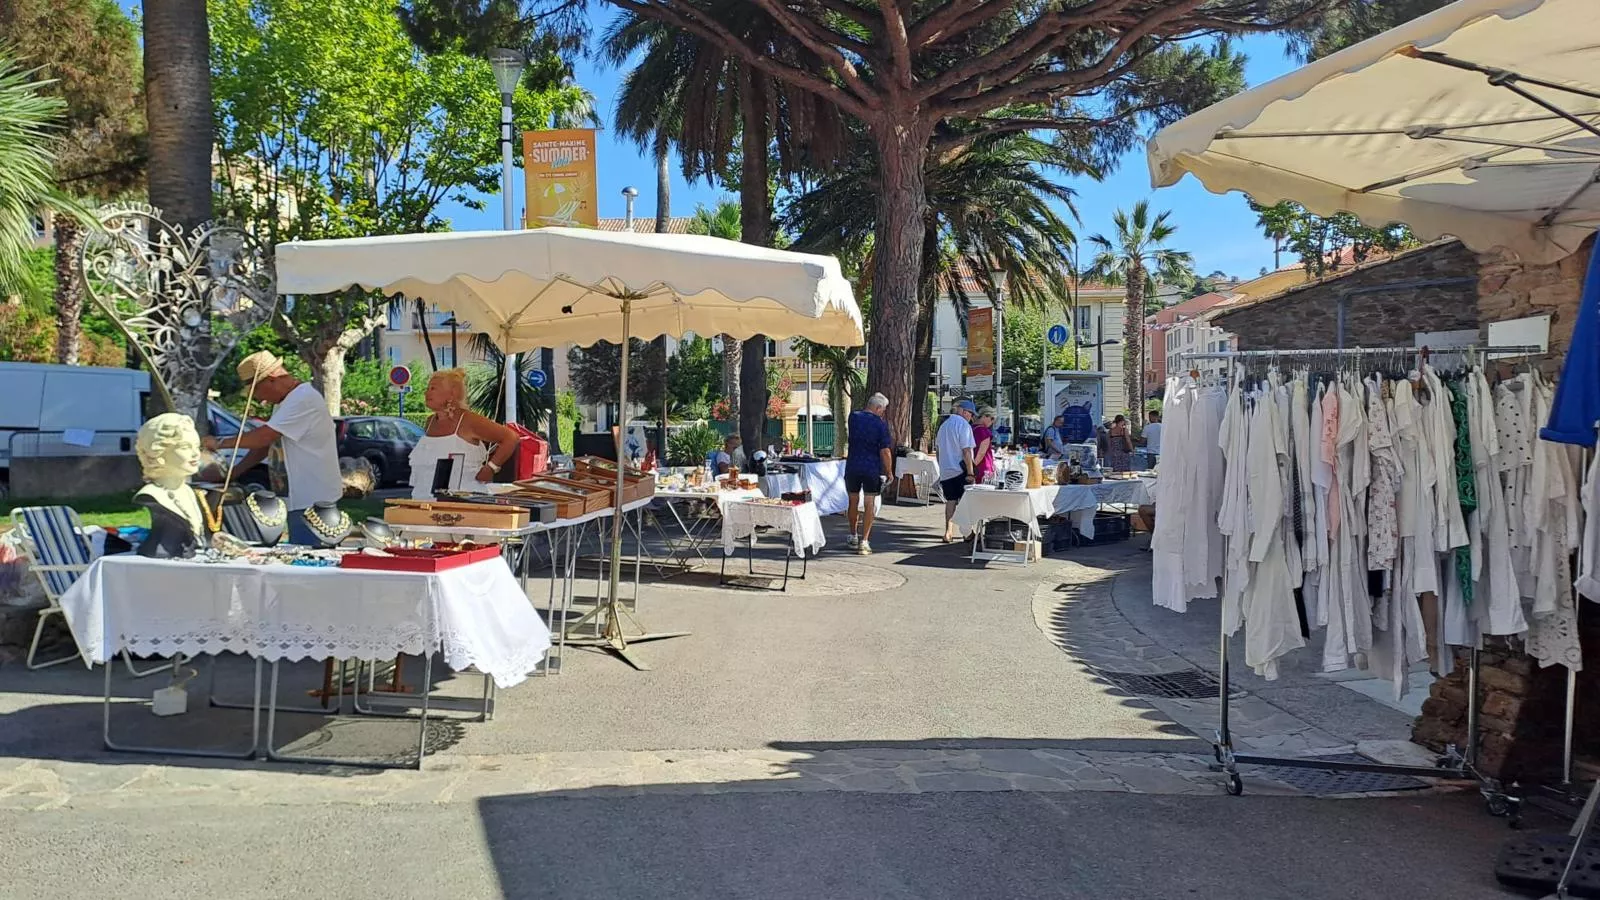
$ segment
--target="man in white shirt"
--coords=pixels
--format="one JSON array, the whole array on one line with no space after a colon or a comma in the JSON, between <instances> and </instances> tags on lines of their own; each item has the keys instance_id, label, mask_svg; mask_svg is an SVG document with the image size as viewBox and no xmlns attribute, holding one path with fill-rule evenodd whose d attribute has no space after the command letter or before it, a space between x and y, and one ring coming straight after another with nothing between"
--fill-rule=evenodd
<instances>
[{"instance_id":1,"label":"man in white shirt","mask_svg":"<svg viewBox=\"0 0 1600 900\"><path fill-rule=\"evenodd\" d=\"M974 482L975 465L973 455L976 444L970 422L978 410L972 400L962 400L957 402L936 435L935 445L942 491L945 499L945 542L951 542L961 537L952 531L952 518L966 487Z\"/></svg>"},{"instance_id":2,"label":"man in white shirt","mask_svg":"<svg viewBox=\"0 0 1600 900\"><path fill-rule=\"evenodd\" d=\"M1148 416L1148 423L1143 430L1143 435L1149 467L1153 468L1156 464L1161 451L1161 439L1163 427L1160 411L1149 411Z\"/></svg>"},{"instance_id":3,"label":"man in white shirt","mask_svg":"<svg viewBox=\"0 0 1600 900\"><path fill-rule=\"evenodd\" d=\"M233 465L234 481L265 457L274 442L282 439L288 480L288 538L290 543L315 545L319 539L304 522L304 512L318 502L337 502L343 495L343 482L339 467L335 427L323 395L310 385L301 382L288 373L281 360L266 350L247 356L236 369L257 400L276 405L269 422L241 434L236 445L249 453ZM235 446L234 439L223 443L209 436L204 443L209 450Z\"/></svg>"}]
</instances>

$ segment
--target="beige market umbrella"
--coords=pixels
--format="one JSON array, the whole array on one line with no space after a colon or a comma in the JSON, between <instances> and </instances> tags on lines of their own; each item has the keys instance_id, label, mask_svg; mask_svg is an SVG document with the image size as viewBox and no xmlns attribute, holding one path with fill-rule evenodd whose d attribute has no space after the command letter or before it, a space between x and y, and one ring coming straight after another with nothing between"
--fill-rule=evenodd
<instances>
[{"instance_id":1,"label":"beige market umbrella","mask_svg":"<svg viewBox=\"0 0 1600 900\"><path fill-rule=\"evenodd\" d=\"M1190 172L1212 192L1243 191L1262 204L1293 199L1321 216L1348 210L1373 227L1402 221L1425 239L1451 234L1478 251L1504 246L1531 262L1553 262L1573 252L1600 223L1600 45L1594 28L1600 4L1592 0L1462 0L1200 111L1160 131L1147 145L1152 182L1157 187L1173 184Z\"/></svg>"},{"instance_id":2,"label":"beige market umbrella","mask_svg":"<svg viewBox=\"0 0 1600 900\"><path fill-rule=\"evenodd\" d=\"M629 338L724 333L743 339L760 333L776 339L800 337L838 346L857 346L863 342L862 318L849 284L834 258L776 250L706 236L601 232L587 229L554 227L522 231L439 233L284 243L276 246L277 288L283 294L325 293L354 286L427 301L485 328L503 351L516 352L571 343L587 346L601 340L626 343ZM625 634L617 595L621 569L623 454L619 445L609 595L597 611L602 637L596 641L638 668L646 668L628 654L628 643L677 634ZM628 352L621 353L620 408L627 409Z\"/></svg>"}]
</instances>

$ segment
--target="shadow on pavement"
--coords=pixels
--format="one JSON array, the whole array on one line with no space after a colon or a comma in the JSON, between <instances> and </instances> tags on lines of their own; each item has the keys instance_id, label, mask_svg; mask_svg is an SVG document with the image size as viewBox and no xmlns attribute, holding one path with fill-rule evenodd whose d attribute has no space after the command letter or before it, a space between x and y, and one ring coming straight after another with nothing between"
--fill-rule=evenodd
<instances>
[{"instance_id":1,"label":"shadow on pavement","mask_svg":"<svg viewBox=\"0 0 1600 900\"><path fill-rule=\"evenodd\" d=\"M529 794L485 798L477 808L503 896L509 900L713 898L779 900L921 900L993 898L1012 900L1164 900L1181 897L1251 900L1336 900L1385 897L1433 897L1472 900L1507 897L1493 881L1492 863L1505 829L1476 813L1470 796L1335 801L1292 798L1173 797L1106 793L957 792L929 794L845 793L751 793L733 782L720 794L685 794L670 785L598 789L555 797Z\"/></svg>"}]
</instances>

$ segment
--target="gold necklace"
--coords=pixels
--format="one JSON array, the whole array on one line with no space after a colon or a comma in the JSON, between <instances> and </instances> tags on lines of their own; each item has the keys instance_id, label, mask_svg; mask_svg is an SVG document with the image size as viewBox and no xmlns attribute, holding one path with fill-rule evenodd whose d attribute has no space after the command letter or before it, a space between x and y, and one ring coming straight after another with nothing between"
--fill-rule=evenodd
<instances>
[{"instance_id":1,"label":"gold necklace","mask_svg":"<svg viewBox=\"0 0 1600 900\"><path fill-rule=\"evenodd\" d=\"M219 505L214 516L203 491L198 488L192 488L203 515L208 532L213 533L222 531L222 516L221 501L219 497Z\"/></svg>"},{"instance_id":2,"label":"gold necklace","mask_svg":"<svg viewBox=\"0 0 1600 900\"><path fill-rule=\"evenodd\" d=\"M350 519L345 512L340 511L336 523L330 525L322 520L312 509L307 509L303 514L303 519L311 530L326 541L337 543L347 536L351 527Z\"/></svg>"},{"instance_id":3,"label":"gold necklace","mask_svg":"<svg viewBox=\"0 0 1600 900\"><path fill-rule=\"evenodd\" d=\"M287 521L287 505L281 506L277 516L269 516L262 511L256 499L255 494L246 494L245 504L252 515L260 525L269 528L276 528L282 526Z\"/></svg>"}]
</instances>

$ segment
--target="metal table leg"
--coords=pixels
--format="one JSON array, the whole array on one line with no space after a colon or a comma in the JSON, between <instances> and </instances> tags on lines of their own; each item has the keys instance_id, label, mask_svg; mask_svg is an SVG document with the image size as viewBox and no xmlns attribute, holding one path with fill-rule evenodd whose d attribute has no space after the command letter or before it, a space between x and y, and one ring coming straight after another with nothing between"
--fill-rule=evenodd
<instances>
[{"instance_id":1,"label":"metal table leg","mask_svg":"<svg viewBox=\"0 0 1600 900\"><path fill-rule=\"evenodd\" d=\"M249 759L255 757L261 744L260 730L261 663L257 658L255 662L255 680L254 703L251 707L251 745L244 751L224 751L174 747L142 746L117 742L112 736L111 719L112 700L111 695L113 660L108 660L104 665L103 727L102 734L104 747L109 750L119 752L221 759Z\"/></svg>"},{"instance_id":2,"label":"metal table leg","mask_svg":"<svg viewBox=\"0 0 1600 900\"><path fill-rule=\"evenodd\" d=\"M414 763L394 763L384 760L355 760L285 754L278 751L275 746L275 731L279 674L279 661L272 662L267 715L267 730L263 754L266 759L277 761L365 768L408 768L418 770L422 768L426 742L426 726L428 715L428 703L431 690L432 654L426 652L418 722L418 735Z\"/></svg>"}]
</instances>

